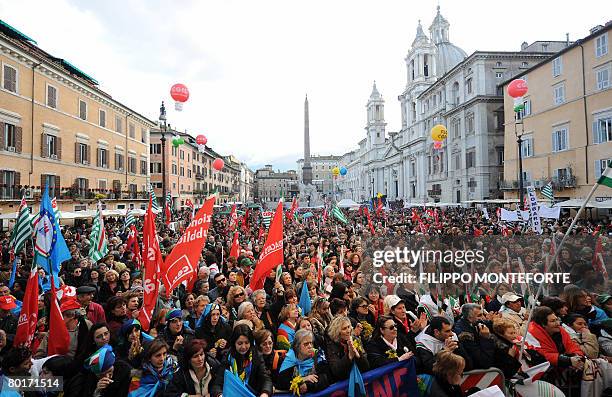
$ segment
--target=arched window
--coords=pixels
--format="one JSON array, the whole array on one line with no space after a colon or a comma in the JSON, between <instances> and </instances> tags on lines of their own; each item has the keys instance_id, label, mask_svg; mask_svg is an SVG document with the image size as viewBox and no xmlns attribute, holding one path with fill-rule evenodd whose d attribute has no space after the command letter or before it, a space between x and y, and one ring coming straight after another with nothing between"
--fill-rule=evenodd
<instances>
[{"instance_id":1,"label":"arched window","mask_svg":"<svg viewBox=\"0 0 612 397\"><path fill-rule=\"evenodd\" d=\"M457 82L455 82L452 87L452 98L454 102L455 107L456 106L460 103L459 94L459 83Z\"/></svg>"}]
</instances>

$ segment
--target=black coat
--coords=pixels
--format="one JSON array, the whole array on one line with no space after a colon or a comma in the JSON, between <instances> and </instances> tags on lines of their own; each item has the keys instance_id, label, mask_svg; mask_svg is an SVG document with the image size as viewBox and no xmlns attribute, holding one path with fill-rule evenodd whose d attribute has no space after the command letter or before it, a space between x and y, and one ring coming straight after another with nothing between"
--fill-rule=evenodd
<instances>
[{"instance_id":1,"label":"black coat","mask_svg":"<svg viewBox=\"0 0 612 397\"><path fill-rule=\"evenodd\" d=\"M125 362L117 359L114 364L113 377L113 381L102 391L101 396L110 396L114 397L123 396L127 396L131 378L131 367ZM76 397L93 396L97 386L98 379L96 375L89 371L76 375L64 385L64 397Z\"/></svg>"},{"instance_id":2,"label":"black coat","mask_svg":"<svg viewBox=\"0 0 612 397\"><path fill-rule=\"evenodd\" d=\"M206 318L202 327L196 328L195 333L196 338L202 339L206 342L206 346L205 351L207 352L214 348L215 344L218 340L223 339L227 341L227 344L225 349L229 349L229 342L231 335L232 330L229 324L225 323L220 319L216 326L213 326L208 323L209 319L210 318ZM217 358L222 357L218 353Z\"/></svg>"},{"instance_id":3,"label":"black coat","mask_svg":"<svg viewBox=\"0 0 612 397\"><path fill-rule=\"evenodd\" d=\"M330 383L346 380L348 379L352 367L353 361L349 358L348 354L340 343L333 341L328 337L326 339L326 358L329 366L332 379ZM363 373L369 369L369 364L366 352L360 352L360 358L355 359L359 369Z\"/></svg>"},{"instance_id":4,"label":"black coat","mask_svg":"<svg viewBox=\"0 0 612 397\"><path fill-rule=\"evenodd\" d=\"M461 318L455 323L454 330L457 335L459 340L470 357L473 365L473 369L486 369L494 366L494 352L495 348L492 336L487 338L481 337L476 328L465 319Z\"/></svg>"},{"instance_id":5,"label":"black coat","mask_svg":"<svg viewBox=\"0 0 612 397\"><path fill-rule=\"evenodd\" d=\"M374 336L365 347L368 353L368 360L372 368L377 368L393 362L397 362L399 357L405 353L405 349L414 353L417 351L412 349L411 345L404 336L398 334L397 339L397 350L395 350L397 357L395 358L390 358L386 352L392 349L382 340L382 336Z\"/></svg>"},{"instance_id":6,"label":"black coat","mask_svg":"<svg viewBox=\"0 0 612 397\"><path fill-rule=\"evenodd\" d=\"M181 396L182 393L186 393L189 395L195 395L196 391L194 383L189 372L189 368L185 368L181 367L173 376L172 380L164 393L164 396ZM209 384L209 390L210 388L210 382ZM212 372L212 369L209 370Z\"/></svg>"},{"instance_id":7,"label":"black coat","mask_svg":"<svg viewBox=\"0 0 612 397\"><path fill-rule=\"evenodd\" d=\"M521 363L516 358L509 355L508 352L513 345L509 342L503 338L493 334L492 336L494 343L495 348L494 355L494 366L499 369L503 372L506 379L509 379L513 377L521 367Z\"/></svg>"},{"instance_id":8,"label":"black coat","mask_svg":"<svg viewBox=\"0 0 612 397\"><path fill-rule=\"evenodd\" d=\"M312 374L317 375L318 379L317 383L306 382L307 389L307 393L319 392L329 386L331 377L328 365L325 361L319 362L315 359L315 364L309 375ZM289 390L291 382L295 375L297 375L297 371L296 367L292 367L280 372L279 372L276 383L277 388L281 390Z\"/></svg>"},{"instance_id":9,"label":"black coat","mask_svg":"<svg viewBox=\"0 0 612 397\"><path fill-rule=\"evenodd\" d=\"M251 369L251 373L248 380L248 385L257 397L264 392L271 396L273 390L273 386L270 374L265 365L261 356L257 351L253 351L253 360ZM217 367L211 388L211 396L218 397L223 391L223 387L225 372L225 370L230 368L228 357L225 356L218 367Z\"/></svg>"}]
</instances>

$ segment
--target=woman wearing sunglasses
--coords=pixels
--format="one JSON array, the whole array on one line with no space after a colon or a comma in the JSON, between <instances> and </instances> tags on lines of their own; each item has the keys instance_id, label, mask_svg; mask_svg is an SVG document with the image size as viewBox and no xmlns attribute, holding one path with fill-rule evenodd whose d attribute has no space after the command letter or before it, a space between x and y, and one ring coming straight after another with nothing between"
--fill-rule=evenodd
<instances>
[{"instance_id":1,"label":"woman wearing sunglasses","mask_svg":"<svg viewBox=\"0 0 612 397\"><path fill-rule=\"evenodd\" d=\"M246 293L244 288L236 285L231 287L228 293L227 298L227 305L226 305L229 315L229 322L232 326L234 322L238 320L238 308L246 299Z\"/></svg>"},{"instance_id":2,"label":"woman wearing sunglasses","mask_svg":"<svg viewBox=\"0 0 612 397\"><path fill-rule=\"evenodd\" d=\"M368 357L371 367L376 368L394 362L406 360L414 356L414 352L410 351L410 344L404 335L398 335L397 325L391 316L380 316L377 321L375 330L371 339L367 346Z\"/></svg>"}]
</instances>

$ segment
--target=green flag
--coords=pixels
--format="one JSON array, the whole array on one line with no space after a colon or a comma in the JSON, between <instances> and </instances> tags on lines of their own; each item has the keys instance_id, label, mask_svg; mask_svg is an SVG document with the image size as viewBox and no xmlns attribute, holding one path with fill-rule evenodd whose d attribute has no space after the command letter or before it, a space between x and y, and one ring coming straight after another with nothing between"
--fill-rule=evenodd
<instances>
[{"instance_id":1,"label":"green flag","mask_svg":"<svg viewBox=\"0 0 612 397\"><path fill-rule=\"evenodd\" d=\"M10 247L14 255L18 255L24 247L26 242L32 235L32 225L30 221L30 215L25 198L22 198L16 223L12 231L10 243Z\"/></svg>"},{"instance_id":2,"label":"green flag","mask_svg":"<svg viewBox=\"0 0 612 397\"><path fill-rule=\"evenodd\" d=\"M554 199L554 195L553 191L552 182L549 182L549 183L542 187L541 190L541 194L546 198L551 201L555 200Z\"/></svg>"},{"instance_id":3,"label":"green flag","mask_svg":"<svg viewBox=\"0 0 612 397\"><path fill-rule=\"evenodd\" d=\"M157 198L154 191L153 187L150 183L149 185L149 191L150 197L152 200L152 209L154 213L159 213L160 211L159 204L158 206Z\"/></svg>"},{"instance_id":4,"label":"green flag","mask_svg":"<svg viewBox=\"0 0 612 397\"><path fill-rule=\"evenodd\" d=\"M338 208L336 204L334 204L331 211L332 215L341 222L345 224L349 223L348 222L348 220L342 211Z\"/></svg>"},{"instance_id":5,"label":"green flag","mask_svg":"<svg viewBox=\"0 0 612 397\"><path fill-rule=\"evenodd\" d=\"M601 177L599 178L597 183L603 185L607 186L611 188L612 188L612 162L608 162L606 169L602 171Z\"/></svg>"},{"instance_id":6,"label":"green flag","mask_svg":"<svg viewBox=\"0 0 612 397\"><path fill-rule=\"evenodd\" d=\"M90 245L89 256L92 260L92 261L96 262L103 258L108 252L108 246L102 213L102 209L100 201L98 202L98 210L96 218L94 220L90 237Z\"/></svg>"}]
</instances>

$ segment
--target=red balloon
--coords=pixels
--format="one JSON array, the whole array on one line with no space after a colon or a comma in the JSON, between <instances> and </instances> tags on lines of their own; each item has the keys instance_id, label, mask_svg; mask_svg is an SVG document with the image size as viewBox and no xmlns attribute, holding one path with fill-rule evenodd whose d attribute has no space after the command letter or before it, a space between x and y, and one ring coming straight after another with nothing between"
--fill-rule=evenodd
<instances>
[{"instance_id":1,"label":"red balloon","mask_svg":"<svg viewBox=\"0 0 612 397\"><path fill-rule=\"evenodd\" d=\"M196 143L199 145L206 145L207 141L207 138L203 135L198 135L196 138Z\"/></svg>"},{"instance_id":2,"label":"red balloon","mask_svg":"<svg viewBox=\"0 0 612 397\"><path fill-rule=\"evenodd\" d=\"M212 165L215 170L220 171L223 169L224 165L224 160L219 158L218 158L213 161Z\"/></svg>"},{"instance_id":3,"label":"red balloon","mask_svg":"<svg viewBox=\"0 0 612 397\"><path fill-rule=\"evenodd\" d=\"M527 83L525 80L521 79L514 79L508 86L507 91L510 97L517 98L522 96L526 94L528 90Z\"/></svg>"},{"instance_id":4,"label":"red balloon","mask_svg":"<svg viewBox=\"0 0 612 397\"><path fill-rule=\"evenodd\" d=\"M187 87L185 85L178 83L179 84L174 84L171 88L170 93L171 97L177 102L185 102L188 100L189 96L189 91Z\"/></svg>"},{"instance_id":5,"label":"red balloon","mask_svg":"<svg viewBox=\"0 0 612 397\"><path fill-rule=\"evenodd\" d=\"M440 141L434 141L433 147L435 148L433 149L441 149L442 147L442 142Z\"/></svg>"}]
</instances>

